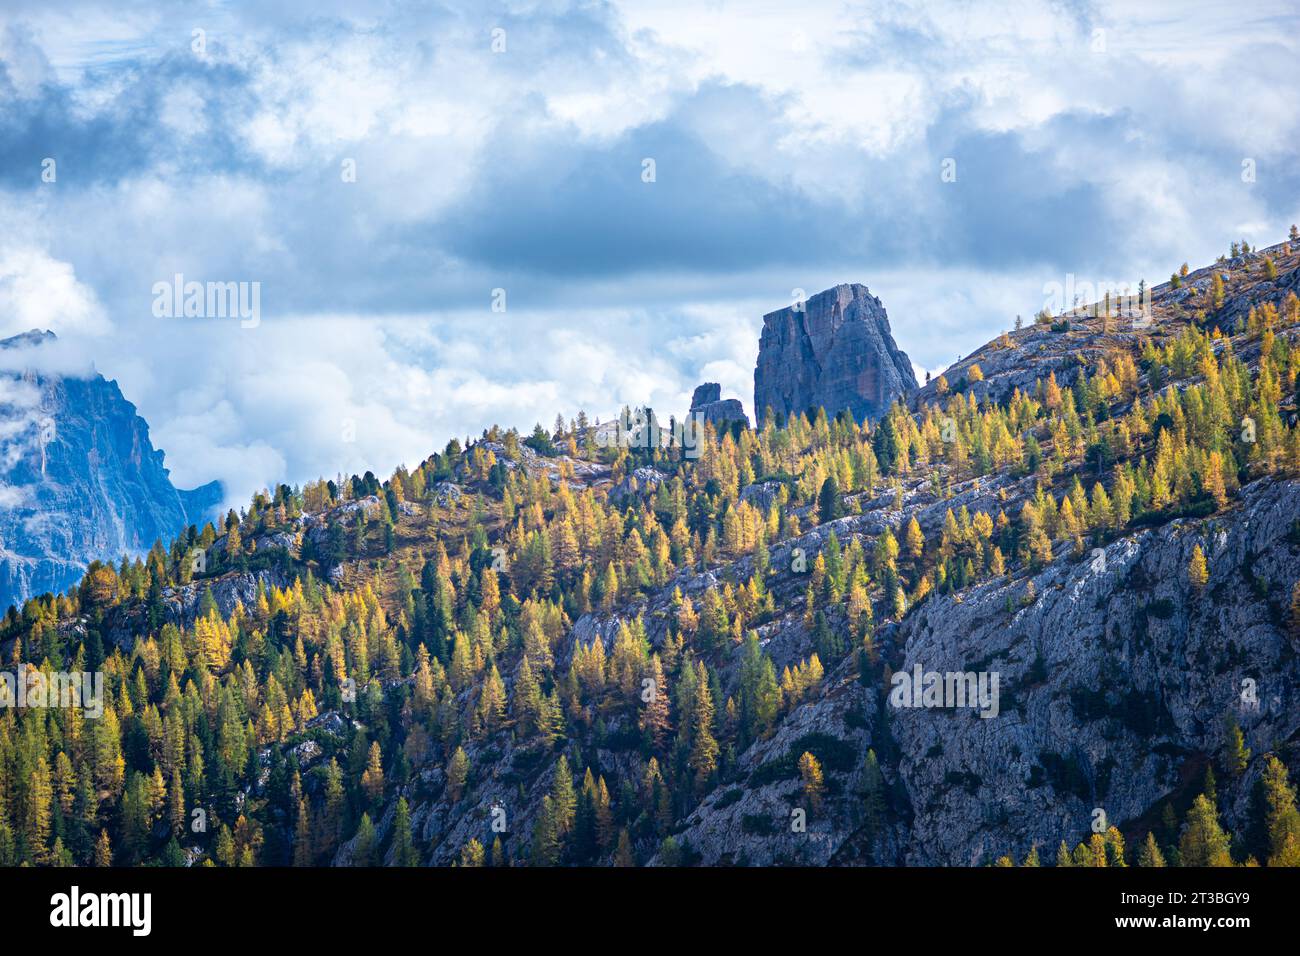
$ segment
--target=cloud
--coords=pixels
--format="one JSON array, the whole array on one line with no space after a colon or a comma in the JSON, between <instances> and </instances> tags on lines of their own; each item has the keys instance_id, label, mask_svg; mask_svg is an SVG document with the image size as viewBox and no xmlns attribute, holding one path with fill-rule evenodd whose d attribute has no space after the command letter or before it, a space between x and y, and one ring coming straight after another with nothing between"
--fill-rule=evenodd
<instances>
[{"instance_id":1,"label":"cloud","mask_svg":"<svg viewBox=\"0 0 1300 956\"><path fill-rule=\"evenodd\" d=\"M77 279L71 264L54 259L41 249L0 247L0 338L35 329L52 331L71 336L101 336L108 332L111 326L92 289Z\"/></svg>"},{"instance_id":2,"label":"cloud","mask_svg":"<svg viewBox=\"0 0 1300 956\"><path fill-rule=\"evenodd\" d=\"M202 10L81 0L60 7L19 1L0 35L0 210L9 230L0 249L0 329L55 328L72 369L93 361L141 409L180 486L221 477L236 504L261 485L416 462L454 436L474 435L494 422L526 428L581 409L606 418L628 403L684 412L694 385L712 379L750 408L760 316L805 291L861 280L885 301L898 341L920 368L939 369L1041 307L1044 283L1077 276L1158 279L1184 261L1209 261L1234 238L1275 242L1300 215L1300 108L1287 93L1300 45L1300 17L1282 0L1232 10L1012 0L1005 5L638 3L400 5L361 13L344 4L228 4ZM195 281L260 282L263 320L256 330L218 319L154 319L151 286L179 273ZM44 157L57 159L57 182L40 181ZM493 289L505 289L507 311L491 311ZM956 181L941 177L944 159L955 161Z\"/></svg>"}]
</instances>

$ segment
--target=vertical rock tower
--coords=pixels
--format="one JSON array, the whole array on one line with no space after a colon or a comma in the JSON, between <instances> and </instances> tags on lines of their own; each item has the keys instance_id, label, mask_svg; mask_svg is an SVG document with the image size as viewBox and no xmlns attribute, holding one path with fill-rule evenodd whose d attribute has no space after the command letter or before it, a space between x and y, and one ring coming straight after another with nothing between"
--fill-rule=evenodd
<instances>
[{"instance_id":1,"label":"vertical rock tower","mask_svg":"<svg viewBox=\"0 0 1300 956\"><path fill-rule=\"evenodd\" d=\"M741 402L737 399L721 399L721 385L717 383L704 383L696 388L693 395L689 413L698 414L716 427L722 427L733 421L743 421L747 427L749 423Z\"/></svg>"},{"instance_id":2,"label":"vertical rock tower","mask_svg":"<svg viewBox=\"0 0 1300 956\"><path fill-rule=\"evenodd\" d=\"M909 359L895 344L884 305L861 283L839 285L808 298L801 311L792 306L765 315L755 375L755 416L761 428L769 411L782 417L823 407L830 417L847 408L857 421L879 419L897 398L909 399L919 388Z\"/></svg>"}]
</instances>

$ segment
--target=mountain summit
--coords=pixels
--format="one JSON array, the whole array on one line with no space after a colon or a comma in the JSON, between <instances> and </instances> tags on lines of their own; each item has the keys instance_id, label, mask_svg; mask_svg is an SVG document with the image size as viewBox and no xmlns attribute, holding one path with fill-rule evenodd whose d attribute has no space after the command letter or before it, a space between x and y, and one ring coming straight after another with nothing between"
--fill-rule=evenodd
<instances>
[{"instance_id":1,"label":"mountain summit","mask_svg":"<svg viewBox=\"0 0 1300 956\"><path fill-rule=\"evenodd\" d=\"M46 591L59 592L78 582L93 559L114 560L146 550L157 540L169 541L187 525L220 502L221 488L216 481L187 492L171 485L161 451L152 448L146 423L114 383L97 374L82 378L40 371L37 351L57 342L53 333L34 330L0 341L0 352L5 358L0 375L0 609Z\"/></svg>"},{"instance_id":2,"label":"mountain summit","mask_svg":"<svg viewBox=\"0 0 1300 956\"><path fill-rule=\"evenodd\" d=\"M783 417L821 407L831 416L847 408L859 422L867 418L878 420L898 397L911 398L918 386L908 357L895 344L884 305L863 284L840 284L805 301L765 315L755 376L755 414L761 428L769 410Z\"/></svg>"}]
</instances>

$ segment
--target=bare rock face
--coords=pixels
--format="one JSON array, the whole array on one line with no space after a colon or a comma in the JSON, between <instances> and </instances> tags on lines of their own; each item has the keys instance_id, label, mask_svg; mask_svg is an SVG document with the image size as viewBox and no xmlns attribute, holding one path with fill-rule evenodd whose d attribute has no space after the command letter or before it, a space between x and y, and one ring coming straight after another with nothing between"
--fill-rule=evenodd
<instances>
[{"instance_id":1,"label":"bare rock face","mask_svg":"<svg viewBox=\"0 0 1300 956\"><path fill-rule=\"evenodd\" d=\"M691 405L692 410L708 404L715 403L721 400L721 386L717 383L703 383L696 388L693 394Z\"/></svg>"},{"instance_id":2,"label":"bare rock face","mask_svg":"<svg viewBox=\"0 0 1300 956\"><path fill-rule=\"evenodd\" d=\"M168 541L189 523L200 523L221 499L221 487L216 481L188 492L172 486L161 450L152 447L147 425L116 385L89 369L78 375L44 371L47 366L58 368L54 333L34 331L0 341L0 610L43 592L61 592L81 579L90 560L118 561L125 555L140 555L157 540Z\"/></svg>"},{"instance_id":3,"label":"bare rock face","mask_svg":"<svg viewBox=\"0 0 1300 956\"><path fill-rule=\"evenodd\" d=\"M748 426L749 421L744 411L742 403L737 399L721 399L721 386L717 383L705 383L695 388L689 414L699 414L706 421L718 428L737 420L742 421Z\"/></svg>"},{"instance_id":4,"label":"bare rock face","mask_svg":"<svg viewBox=\"0 0 1300 956\"><path fill-rule=\"evenodd\" d=\"M785 416L823 407L830 417L847 408L857 421L880 418L897 398L909 399L918 389L909 358L895 345L884 306L863 284L842 284L809 298L800 311L795 305L765 315L755 376L755 410L760 427L768 411Z\"/></svg>"},{"instance_id":5,"label":"bare rock face","mask_svg":"<svg viewBox=\"0 0 1300 956\"><path fill-rule=\"evenodd\" d=\"M1223 749L1225 719L1236 719L1255 758L1241 778L1225 779L1221 800L1226 823L1239 832L1247 827L1252 786L1268 751L1286 752L1300 729L1297 659L1286 612L1291 583L1300 575L1300 502L1296 481L1262 480L1244 490L1240 507L1205 523L1184 519L1123 537L1078 559L1067 554L1035 575L1032 600L1024 576L985 581L960 596L936 598L881 637L904 651L899 670L1000 672L1000 710L994 719L983 719L972 710L891 708L891 729L901 751L897 771L914 809L906 861L909 865L980 865L1006 852L1021 860L1033 845L1049 854L1065 834L1070 844L1086 838L1098 807L1134 841L1156 822L1166 798L1190 800L1189 788L1199 786L1207 760ZM1206 553L1212 574L1203 591L1188 581L1186 570L1194 545Z\"/></svg>"}]
</instances>

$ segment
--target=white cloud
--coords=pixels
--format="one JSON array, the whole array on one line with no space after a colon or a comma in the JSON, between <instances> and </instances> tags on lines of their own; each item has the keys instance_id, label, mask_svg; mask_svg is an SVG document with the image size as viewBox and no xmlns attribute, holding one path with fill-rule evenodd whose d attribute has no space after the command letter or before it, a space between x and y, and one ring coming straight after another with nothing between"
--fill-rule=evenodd
<instances>
[{"instance_id":1,"label":"white cloud","mask_svg":"<svg viewBox=\"0 0 1300 956\"><path fill-rule=\"evenodd\" d=\"M0 254L0 329L52 328L77 342L141 409L180 486L221 478L238 504L256 487L350 470L384 472L494 423L524 428L584 409L595 418L644 401L667 413L684 412L695 384L716 380L752 414L752 378L762 314L788 304L790 291L862 280L886 303L897 339L919 369L940 370L1042 305L1042 283L1109 262L1155 280L1183 261L1209 260L1232 239L1275 240L1300 211L1285 187L1295 167L1300 110L1287 92L1299 49L1294 14L1280 1L1240 9L1167 3L1089 8L1024 0L1005 5L761 4L679 0L560 8L402 8L362 18L326 7L304 21L291 8L221 5L201 17L143 6L113 13L91 1L64 12L33 5L0 38L0 62L22 97L54 78L67 82L66 138L58 186L33 192L38 171L0 184L0 211L11 231ZM738 264L726 249L702 247L699 260L651 269L645 222L601 202L617 196L623 168L634 181L648 140L678 151L687 169L665 162L643 208L670 220L654 241L695 251L689 228L674 236L671 209L751 213L757 237L719 229L717 244L748 242L771 261ZM150 315L151 284L179 272L199 281L262 281L264 322L252 331L210 320L160 322ZM495 258L458 239L488 218L500 220ZM959 148L960 186L943 192L937 165L943 149ZM602 228L632 251L605 263L589 234ZM540 197L530 218L509 204L502 179ZM1041 207L1059 218L1028 237L1015 232ZM489 290L506 284L512 304L504 316L487 311ZM188 51L192 27L208 29L209 53L199 61ZM508 26L508 52L495 56L488 45L497 17ZM1241 156L1258 158L1260 182L1248 188L1238 176ZM357 182L341 182L342 159L357 160ZM730 187L741 196L731 207L709 204ZM1105 29L1105 52L1090 49L1093 28ZM798 243L821 240L826 251L812 258ZM1049 249L1042 234L1072 239Z\"/></svg>"},{"instance_id":2,"label":"white cloud","mask_svg":"<svg viewBox=\"0 0 1300 956\"><path fill-rule=\"evenodd\" d=\"M34 329L53 331L57 334L99 336L108 332L111 327L92 289L78 280L71 264L53 258L43 250L30 247L0 248L0 338Z\"/></svg>"}]
</instances>

